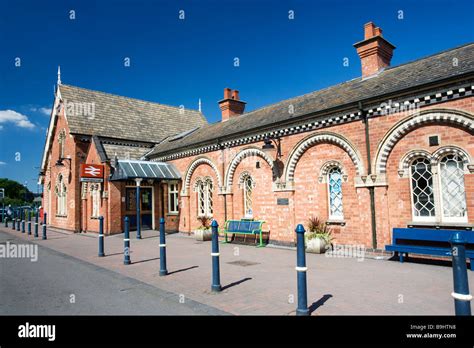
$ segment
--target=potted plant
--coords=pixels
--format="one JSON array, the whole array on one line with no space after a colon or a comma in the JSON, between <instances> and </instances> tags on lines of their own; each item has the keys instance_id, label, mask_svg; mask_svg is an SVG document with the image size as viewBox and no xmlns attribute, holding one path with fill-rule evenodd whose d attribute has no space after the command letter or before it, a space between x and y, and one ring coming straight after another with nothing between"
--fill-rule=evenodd
<instances>
[{"instance_id":1,"label":"potted plant","mask_svg":"<svg viewBox=\"0 0 474 348\"><path fill-rule=\"evenodd\" d=\"M212 219L212 218L208 216L200 216L196 219L200 222L200 226L194 231L194 233L196 240L203 241L207 241L212 239L212 231L210 226Z\"/></svg>"},{"instance_id":2,"label":"potted plant","mask_svg":"<svg viewBox=\"0 0 474 348\"><path fill-rule=\"evenodd\" d=\"M308 222L308 232L305 236L306 247L306 251L312 253L316 253L320 254L326 252L327 248L331 243L332 238L331 233L331 229L320 219L316 217L311 217Z\"/></svg>"}]
</instances>

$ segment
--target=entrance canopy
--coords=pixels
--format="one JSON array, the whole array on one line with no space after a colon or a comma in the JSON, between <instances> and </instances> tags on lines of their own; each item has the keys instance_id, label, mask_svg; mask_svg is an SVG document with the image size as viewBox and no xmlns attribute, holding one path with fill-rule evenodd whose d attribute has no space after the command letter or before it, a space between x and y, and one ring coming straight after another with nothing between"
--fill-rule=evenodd
<instances>
[{"instance_id":1,"label":"entrance canopy","mask_svg":"<svg viewBox=\"0 0 474 348\"><path fill-rule=\"evenodd\" d=\"M180 179L181 177L174 165L168 163L147 161L129 160L118 160L116 163L116 167L110 180L112 181L127 180L139 178L146 179L166 179L164 180Z\"/></svg>"}]
</instances>

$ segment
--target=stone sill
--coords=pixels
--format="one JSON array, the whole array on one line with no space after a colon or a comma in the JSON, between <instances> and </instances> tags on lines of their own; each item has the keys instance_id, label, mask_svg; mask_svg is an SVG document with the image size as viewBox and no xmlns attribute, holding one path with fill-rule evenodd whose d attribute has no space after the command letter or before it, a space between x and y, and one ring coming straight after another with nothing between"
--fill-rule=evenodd
<instances>
[{"instance_id":1,"label":"stone sill","mask_svg":"<svg viewBox=\"0 0 474 348\"><path fill-rule=\"evenodd\" d=\"M426 227L439 229L446 228L454 228L461 229L472 230L474 226L474 224L470 223L466 223L446 222L428 222L412 221L408 223L407 222L407 227L417 227L415 228Z\"/></svg>"},{"instance_id":2,"label":"stone sill","mask_svg":"<svg viewBox=\"0 0 474 348\"><path fill-rule=\"evenodd\" d=\"M56 218L67 218L67 215L55 215Z\"/></svg>"},{"instance_id":3,"label":"stone sill","mask_svg":"<svg viewBox=\"0 0 474 348\"><path fill-rule=\"evenodd\" d=\"M345 226L346 224L347 223L343 220L328 220L327 222L326 220L326 225L336 225Z\"/></svg>"}]
</instances>

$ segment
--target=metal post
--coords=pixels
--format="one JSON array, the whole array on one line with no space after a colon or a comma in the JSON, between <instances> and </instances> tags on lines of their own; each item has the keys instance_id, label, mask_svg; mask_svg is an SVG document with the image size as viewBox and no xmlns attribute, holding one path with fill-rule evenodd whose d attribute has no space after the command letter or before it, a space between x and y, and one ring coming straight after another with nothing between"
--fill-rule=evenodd
<instances>
[{"instance_id":1,"label":"metal post","mask_svg":"<svg viewBox=\"0 0 474 348\"><path fill-rule=\"evenodd\" d=\"M130 255L130 245L129 226L129 218L127 217L125 217L124 222L125 220L124 240L124 264L127 265L131 264Z\"/></svg>"},{"instance_id":2,"label":"metal post","mask_svg":"<svg viewBox=\"0 0 474 348\"><path fill-rule=\"evenodd\" d=\"M12 210L12 229L15 230L16 226L15 228L16 222L16 213L14 207Z\"/></svg>"},{"instance_id":3,"label":"metal post","mask_svg":"<svg viewBox=\"0 0 474 348\"><path fill-rule=\"evenodd\" d=\"M25 221L26 215L25 217L26 213L25 215L26 210L25 209L21 209L21 232L24 233L25 233Z\"/></svg>"},{"instance_id":4,"label":"metal post","mask_svg":"<svg viewBox=\"0 0 474 348\"><path fill-rule=\"evenodd\" d=\"M471 309L470 302L473 296L469 294L469 290L467 270L466 262L465 245L467 242L464 238L461 232L455 232L451 237L450 243L452 247L452 264L453 270L454 292L451 294L454 299L455 305L455 314L458 316L471 316Z\"/></svg>"},{"instance_id":5,"label":"metal post","mask_svg":"<svg viewBox=\"0 0 474 348\"><path fill-rule=\"evenodd\" d=\"M4 198L2 198L2 222L5 222L5 209Z\"/></svg>"},{"instance_id":6,"label":"metal post","mask_svg":"<svg viewBox=\"0 0 474 348\"><path fill-rule=\"evenodd\" d=\"M38 224L39 212L38 208L36 208L35 213L35 226L34 231L35 229L34 236L36 239L38 236Z\"/></svg>"},{"instance_id":7,"label":"metal post","mask_svg":"<svg viewBox=\"0 0 474 348\"><path fill-rule=\"evenodd\" d=\"M160 233L160 245L159 243L160 249L160 270L159 274L160 276L164 276L168 274L166 262L166 250L165 229L165 220L162 216L162 218L160 218L160 229L159 227Z\"/></svg>"},{"instance_id":8,"label":"metal post","mask_svg":"<svg viewBox=\"0 0 474 348\"><path fill-rule=\"evenodd\" d=\"M137 239L141 239L141 225L140 206L140 184L142 179L135 179L136 181L136 205L137 225L137 233L136 237Z\"/></svg>"},{"instance_id":9,"label":"metal post","mask_svg":"<svg viewBox=\"0 0 474 348\"><path fill-rule=\"evenodd\" d=\"M21 226L21 211L19 208L17 211L17 231L21 231L20 224Z\"/></svg>"},{"instance_id":10,"label":"metal post","mask_svg":"<svg viewBox=\"0 0 474 348\"><path fill-rule=\"evenodd\" d=\"M43 229L42 233L43 231L42 239L45 240L47 239L46 220L47 222L47 214L45 211L43 214L44 216L42 229Z\"/></svg>"},{"instance_id":11,"label":"metal post","mask_svg":"<svg viewBox=\"0 0 474 348\"><path fill-rule=\"evenodd\" d=\"M220 275L219 258L220 252L219 254L218 233L218 224L216 220L213 220L211 225L212 231L212 250L211 254L212 258L212 283L211 287L212 291L217 292L221 292Z\"/></svg>"},{"instance_id":12,"label":"metal post","mask_svg":"<svg viewBox=\"0 0 474 348\"><path fill-rule=\"evenodd\" d=\"M307 304L307 283L306 272L307 270L305 258L305 247L304 236L305 230L302 224L298 224L295 231L297 235L297 265L296 269L297 273L297 282L298 300L298 304L296 312L296 315L303 316L309 315L309 310Z\"/></svg>"},{"instance_id":13,"label":"metal post","mask_svg":"<svg viewBox=\"0 0 474 348\"><path fill-rule=\"evenodd\" d=\"M32 230L31 227L31 212L33 211L29 210L28 211L28 235L31 235Z\"/></svg>"},{"instance_id":14,"label":"metal post","mask_svg":"<svg viewBox=\"0 0 474 348\"><path fill-rule=\"evenodd\" d=\"M104 251L104 241L103 224L103 220L104 220L103 216L99 216L99 250L98 255L99 257L103 257L105 256Z\"/></svg>"}]
</instances>

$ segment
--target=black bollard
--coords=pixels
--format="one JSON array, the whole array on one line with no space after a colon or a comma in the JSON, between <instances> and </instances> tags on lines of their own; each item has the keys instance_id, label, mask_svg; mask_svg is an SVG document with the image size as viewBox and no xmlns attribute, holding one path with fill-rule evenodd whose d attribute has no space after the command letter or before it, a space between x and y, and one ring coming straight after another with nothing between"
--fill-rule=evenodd
<instances>
[{"instance_id":1,"label":"black bollard","mask_svg":"<svg viewBox=\"0 0 474 348\"><path fill-rule=\"evenodd\" d=\"M212 258L212 281L211 290L215 292L221 292L220 275L219 257L220 255L219 251L218 236L218 224L216 220L213 220L211 225L212 231L212 250L211 254Z\"/></svg>"},{"instance_id":2,"label":"black bollard","mask_svg":"<svg viewBox=\"0 0 474 348\"><path fill-rule=\"evenodd\" d=\"M129 218L127 217L125 217L124 222L125 222L124 241L124 264L127 265L131 264L130 255L130 245L129 226Z\"/></svg>"},{"instance_id":3,"label":"black bollard","mask_svg":"<svg viewBox=\"0 0 474 348\"><path fill-rule=\"evenodd\" d=\"M168 274L166 262L166 249L165 228L165 220L164 218L160 218L160 245L159 243L160 249L160 268L159 275L161 276L165 276Z\"/></svg>"},{"instance_id":4,"label":"black bollard","mask_svg":"<svg viewBox=\"0 0 474 348\"><path fill-rule=\"evenodd\" d=\"M103 216L99 216L99 250L98 255L99 257L103 257L105 256L104 249L104 241L103 224L103 220L104 220Z\"/></svg>"},{"instance_id":5,"label":"black bollard","mask_svg":"<svg viewBox=\"0 0 474 348\"><path fill-rule=\"evenodd\" d=\"M15 230L16 229L15 224L16 226L16 214L15 209L12 209L12 230Z\"/></svg>"},{"instance_id":6,"label":"black bollard","mask_svg":"<svg viewBox=\"0 0 474 348\"><path fill-rule=\"evenodd\" d=\"M34 231L35 229L34 236L36 239L38 236L38 223L39 219L38 221L39 212L37 208L35 211L35 226Z\"/></svg>"},{"instance_id":7,"label":"black bollard","mask_svg":"<svg viewBox=\"0 0 474 348\"><path fill-rule=\"evenodd\" d=\"M46 230L47 213L45 212L44 211L42 231L43 232L42 239L45 240L47 239L47 228Z\"/></svg>"},{"instance_id":8,"label":"black bollard","mask_svg":"<svg viewBox=\"0 0 474 348\"><path fill-rule=\"evenodd\" d=\"M26 213L25 215L26 210L22 209L20 214L21 218L21 232L24 233L25 233L25 221L26 215L25 217Z\"/></svg>"},{"instance_id":9,"label":"black bollard","mask_svg":"<svg viewBox=\"0 0 474 348\"><path fill-rule=\"evenodd\" d=\"M28 235L31 235L32 230L31 227L31 212L33 211L29 210L27 211L28 215L27 213L28 221Z\"/></svg>"},{"instance_id":10,"label":"black bollard","mask_svg":"<svg viewBox=\"0 0 474 348\"><path fill-rule=\"evenodd\" d=\"M297 280L298 302L297 310L296 311L296 315L303 316L309 316L309 310L307 304L307 281L306 274L307 270L305 258L305 245L304 236L305 230L303 225L299 224L295 231L297 235L297 265L296 269L297 273Z\"/></svg>"},{"instance_id":11,"label":"black bollard","mask_svg":"<svg viewBox=\"0 0 474 348\"><path fill-rule=\"evenodd\" d=\"M451 294L454 299L455 305L455 314L458 316L471 316L471 311L470 302L473 296L469 294L469 290L466 260L465 247L466 241L461 232L455 232L452 236L450 241L452 248L452 266L453 270L454 292Z\"/></svg>"},{"instance_id":12,"label":"black bollard","mask_svg":"<svg viewBox=\"0 0 474 348\"><path fill-rule=\"evenodd\" d=\"M20 209L18 209L17 214L17 231L21 231L20 224L21 224L21 220L20 215L21 217L21 213Z\"/></svg>"}]
</instances>

